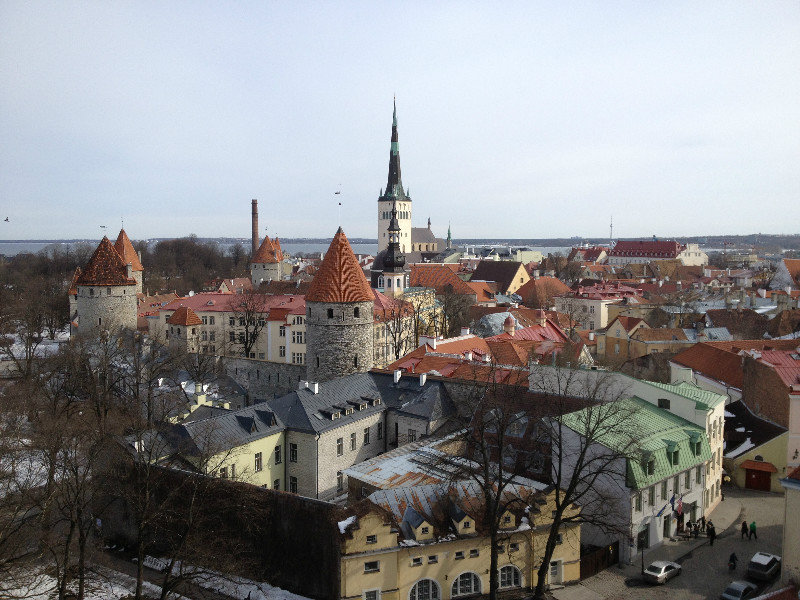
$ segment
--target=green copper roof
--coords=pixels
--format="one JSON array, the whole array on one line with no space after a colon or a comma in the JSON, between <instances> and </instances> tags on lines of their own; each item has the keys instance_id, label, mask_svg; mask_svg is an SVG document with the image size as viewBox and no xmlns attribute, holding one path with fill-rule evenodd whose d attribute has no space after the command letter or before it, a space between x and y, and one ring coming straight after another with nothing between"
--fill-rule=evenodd
<instances>
[{"instance_id":1,"label":"green copper roof","mask_svg":"<svg viewBox=\"0 0 800 600\"><path fill-rule=\"evenodd\" d=\"M628 486L637 489L642 489L711 459L711 452L704 429L688 421L637 397L619 400L620 415L624 415L625 423L616 428L612 422L594 437L598 443L617 451L628 451ZM590 408L564 415L561 422L579 433L583 430L587 411L597 410ZM678 451L678 461L673 465L667 451ZM648 475L645 469L650 458L653 462L653 473ZM629 444L634 431L638 443L634 445ZM700 442L699 453L695 454L695 442Z\"/></svg>"},{"instance_id":2,"label":"green copper roof","mask_svg":"<svg viewBox=\"0 0 800 600\"><path fill-rule=\"evenodd\" d=\"M725 402L727 396L704 390L692 383L684 382L677 384L668 384L645 380L644 382L659 388L685 397L695 401L697 410L709 410Z\"/></svg>"}]
</instances>

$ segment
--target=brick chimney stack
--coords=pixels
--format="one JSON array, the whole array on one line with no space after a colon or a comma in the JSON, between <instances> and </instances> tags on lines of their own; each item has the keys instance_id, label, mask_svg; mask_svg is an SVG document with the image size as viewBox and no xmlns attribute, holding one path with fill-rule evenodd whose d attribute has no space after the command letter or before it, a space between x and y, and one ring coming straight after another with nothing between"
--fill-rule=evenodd
<instances>
[{"instance_id":1,"label":"brick chimney stack","mask_svg":"<svg viewBox=\"0 0 800 600\"><path fill-rule=\"evenodd\" d=\"M255 256L259 246L258 212L257 199L252 199L252 243L251 256Z\"/></svg>"}]
</instances>

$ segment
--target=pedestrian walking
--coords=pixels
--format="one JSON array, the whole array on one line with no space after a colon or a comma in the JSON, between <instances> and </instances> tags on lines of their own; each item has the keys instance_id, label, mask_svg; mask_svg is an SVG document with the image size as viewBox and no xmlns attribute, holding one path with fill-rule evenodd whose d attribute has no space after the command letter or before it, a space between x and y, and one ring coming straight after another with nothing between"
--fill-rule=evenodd
<instances>
[{"instance_id":1,"label":"pedestrian walking","mask_svg":"<svg viewBox=\"0 0 800 600\"><path fill-rule=\"evenodd\" d=\"M757 541L756 522L752 521L750 525L749 535L748 539L752 539L752 537L755 537Z\"/></svg>"},{"instance_id":2,"label":"pedestrian walking","mask_svg":"<svg viewBox=\"0 0 800 600\"><path fill-rule=\"evenodd\" d=\"M699 522L695 522L694 527L694 536L696 540L699 536L700 530L700 526Z\"/></svg>"},{"instance_id":3,"label":"pedestrian walking","mask_svg":"<svg viewBox=\"0 0 800 600\"><path fill-rule=\"evenodd\" d=\"M701 531L705 532L706 528L706 520L704 515L702 516L701 517Z\"/></svg>"},{"instance_id":4,"label":"pedestrian walking","mask_svg":"<svg viewBox=\"0 0 800 600\"><path fill-rule=\"evenodd\" d=\"M713 546L715 538L716 538L716 533L715 529L713 525L708 526L708 535L710 542L710 546Z\"/></svg>"},{"instance_id":5,"label":"pedestrian walking","mask_svg":"<svg viewBox=\"0 0 800 600\"><path fill-rule=\"evenodd\" d=\"M749 540L749 535L747 522L743 521L741 525L741 539L745 539L743 538L747 535Z\"/></svg>"}]
</instances>

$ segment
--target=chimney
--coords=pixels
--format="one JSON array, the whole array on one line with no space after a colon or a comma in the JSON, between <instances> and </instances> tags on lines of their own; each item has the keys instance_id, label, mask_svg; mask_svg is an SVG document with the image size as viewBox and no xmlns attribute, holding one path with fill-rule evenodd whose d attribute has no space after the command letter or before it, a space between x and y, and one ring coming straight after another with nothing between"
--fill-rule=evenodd
<instances>
[{"instance_id":1,"label":"chimney","mask_svg":"<svg viewBox=\"0 0 800 600\"><path fill-rule=\"evenodd\" d=\"M127 263L126 268L126 274L128 278L133 278L133 270L132 265L131 263Z\"/></svg>"},{"instance_id":2,"label":"chimney","mask_svg":"<svg viewBox=\"0 0 800 600\"><path fill-rule=\"evenodd\" d=\"M472 361L473 357L473 353L471 351L467 351L466 353L465 351L465 359L468 361Z\"/></svg>"},{"instance_id":3,"label":"chimney","mask_svg":"<svg viewBox=\"0 0 800 600\"><path fill-rule=\"evenodd\" d=\"M315 395L319 393L319 383L317 382L309 382L308 385L308 389Z\"/></svg>"},{"instance_id":4,"label":"chimney","mask_svg":"<svg viewBox=\"0 0 800 600\"><path fill-rule=\"evenodd\" d=\"M252 244L251 257L255 255L258 249L259 245L258 213L257 199L252 199Z\"/></svg>"},{"instance_id":5,"label":"chimney","mask_svg":"<svg viewBox=\"0 0 800 600\"><path fill-rule=\"evenodd\" d=\"M470 330L469 327L461 327L460 331L460 335L463 336L469 335L470 334Z\"/></svg>"},{"instance_id":6,"label":"chimney","mask_svg":"<svg viewBox=\"0 0 800 600\"><path fill-rule=\"evenodd\" d=\"M310 383L306 380L300 380L298 384L298 391L303 390L308 388Z\"/></svg>"},{"instance_id":7,"label":"chimney","mask_svg":"<svg viewBox=\"0 0 800 600\"><path fill-rule=\"evenodd\" d=\"M595 332L589 332L589 339L590 341L594 341L595 337Z\"/></svg>"},{"instance_id":8,"label":"chimney","mask_svg":"<svg viewBox=\"0 0 800 600\"><path fill-rule=\"evenodd\" d=\"M541 327L546 327L547 321L547 316L545 311L541 309L537 309L536 313L537 321L538 325Z\"/></svg>"},{"instance_id":9,"label":"chimney","mask_svg":"<svg viewBox=\"0 0 800 600\"><path fill-rule=\"evenodd\" d=\"M509 315L505 320L503 326L504 333L505 333L513 337L515 332L515 321L513 316Z\"/></svg>"},{"instance_id":10,"label":"chimney","mask_svg":"<svg viewBox=\"0 0 800 600\"><path fill-rule=\"evenodd\" d=\"M427 373L420 373L419 376L419 381L420 387L423 387L425 385L427 376Z\"/></svg>"},{"instance_id":11,"label":"chimney","mask_svg":"<svg viewBox=\"0 0 800 600\"><path fill-rule=\"evenodd\" d=\"M393 371L393 382L396 384L400 381L402 373L401 369L397 369Z\"/></svg>"}]
</instances>

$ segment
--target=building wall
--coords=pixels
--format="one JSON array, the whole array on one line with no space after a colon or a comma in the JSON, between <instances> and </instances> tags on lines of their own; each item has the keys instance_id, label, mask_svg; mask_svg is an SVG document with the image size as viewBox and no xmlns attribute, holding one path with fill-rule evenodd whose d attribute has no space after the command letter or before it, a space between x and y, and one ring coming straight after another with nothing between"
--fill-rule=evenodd
<instances>
[{"instance_id":1,"label":"building wall","mask_svg":"<svg viewBox=\"0 0 800 600\"><path fill-rule=\"evenodd\" d=\"M297 479L297 494L311 498L317 498L318 483L317 478L322 465L320 458L319 437L315 434L288 430L284 438L283 461L285 473L285 491L291 491L292 478ZM290 454L291 444L297 444L297 461L292 463Z\"/></svg>"},{"instance_id":2,"label":"building wall","mask_svg":"<svg viewBox=\"0 0 800 600\"><path fill-rule=\"evenodd\" d=\"M763 461L771 463L777 468L777 473L770 473L770 491L774 492L783 493L783 488L780 483L780 479L784 478L787 474L786 457L786 451L789 434L786 432L759 446L753 448L733 459L725 459L725 468L731 475L734 484L743 490L746 486L746 469L740 467L745 460L756 460L755 456L760 456Z\"/></svg>"},{"instance_id":3,"label":"building wall","mask_svg":"<svg viewBox=\"0 0 800 600\"><path fill-rule=\"evenodd\" d=\"M431 433L429 421L425 418L420 418L390 410L387 416L386 423L389 447L397 447L413 441L421 439L422 437ZM412 430L416 434L411 434Z\"/></svg>"},{"instance_id":4,"label":"building wall","mask_svg":"<svg viewBox=\"0 0 800 600\"><path fill-rule=\"evenodd\" d=\"M134 284L125 286L77 286L78 292L76 302L79 321L78 326L78 332L82 335L94 335L103 330L110 330L121 328L136 330L137 326L137 299Z\"/></svg>"},{"instance_id":5,"label":"building wall","mask_svg":"<svg viewBox=\"0 0 800 600\"><path fill-rule=\"evenodd\" d=\"M306 302L306 315L307 379L322 382L357 372L365 372L372 367L373 357L373 301L346 303L330 303ZM358 309L358 317L354 316Z\"/></svg>"},{"instance_id":6,"label":"building wall","mask_svg":"<svg viewBox=\"0 0 800 600\"><path fill-rule=\"evenodd\" d=\"M342 471L356 464L372 458L385 451L385 439L386 435L385 418L386 409L379 412L373 413L347 425L321 433L318 441L320 462L317 474L318 481L319 498L329 500L347 492L347 478L343 476L343 486L340 491L337 486L337 474ZM342 439L343 452L339 456L337 452L337 439ZM378 439L378 423L383 424L383 439ZM364 443L364 431L367 427L370 433L368 445ZM355 434L355 450L351 449L351 434Z\"/></svg>"},{"instance_id":7,"label":"building wall","mask_svg":"<svg viewBox=\"0 0 800 600\"><path fill-rule=\"evenodd\" d=\"M791 581L800 581L800 521L797 517L800 512L800 481L787 479L785 483L785 490L782 556L782 583L787 584Z\"/></svg>"},{"instance_id":8,"label":"building wall","mask_svg":"<svg viewBox=\"0 0 800 600\"><path fill-rule=\"evenodd\" d=\"M694 243L688 243L686 249L681 252L677 257L685 266L700 266L708 264L708 255L700 249L698 244Z\"/></svg>"},{"instance_id":9,"label":"building wall","mask_svg":"<svg viewBox=\"0 0 800 600\"><path fill-rule=\"evenodd\" d=\"M789 421L789 427L787 443L787 456L786 461L789 471L800 465L800 390L789 395L790 412Z\"/></svg>"},{"instance_id":10,"label":"building wall","mask_svg":"<svg viewBox=\"0 0 800 600\"><path fill-rule=\"evenodd\" d=\"M281 262L276 263L251 263L250 268L251 280L254 286L258 286L262 281L267 282L273 280L281 280L282 276Z\"/></svg>"},{"instance_id":11,"label":"building wall","mask_svg":"<svg viewBox=\"0 0 800 600\"><path fill-rule=\"evenodd\" d=\"M345 540L341 565L341 599L348 600L363 597L366 591L380 590L379 597L385 600L408 600L412 587L421 579L432 579L439 585L440 600L451 600L453 582L463 573L472 572L480 578L482 595L488 595L490 579L489 574L490 550L489 539L482 536L397 547L397 536L379 516L369 515L358 520L358 529L350 529L354 538ZM536 585L539 566L549 528L544 526L513 533L503 534L506 551L498 555L498 569L512 564L520 570L522 588L530 588ZM577 582L580 576L580 527L574 526L562 528L562 543L557 546L551 559L562 564L562 579L564 583ZM379 561L379 572L365 573L365 562ZM366 535L377 535L377 544L365 544ZM519 550L509 551L509 543L518 543ZM413 558L422 558L421 565L412 565ZM463 552L464 558L456 558L456 552ZM477 549L477 557L469 554Z\"/></svg>"},{"instance_id":12,"label":"building wall","mask_svg":"<svg viewBox=\"0 0 800 600\"><path fill-rule=\"evenodd\" d=\"M219 475L221 466L227 468L227 477L257 486L274 489L275 480L279 481L279 490L286 490L283 465L275 463L275 454L274 450L276 446L284 446L284 432L280 431L273 434L234 448L228 451L215 455L210 461L211 468ZM256 472L255 455L260 452L262 456L262 469ZM235 467L235 478L231 477L233 472L231 467Z\"/></svg>"}]
</instances>

